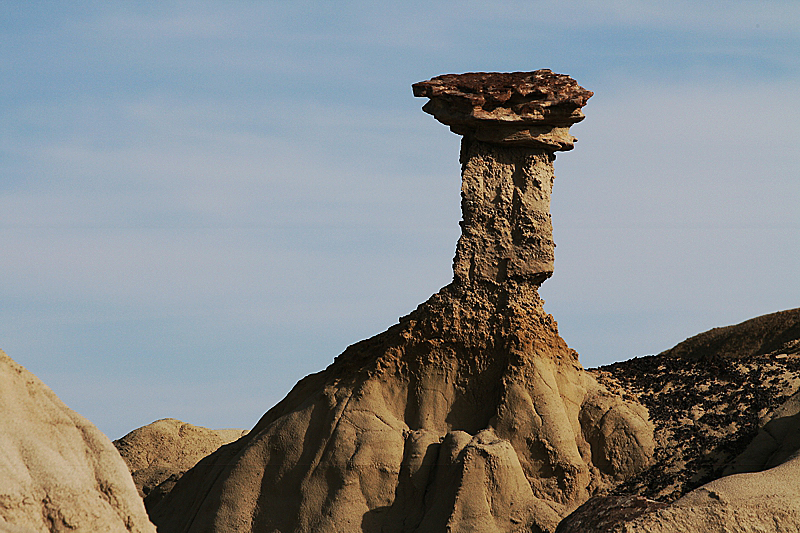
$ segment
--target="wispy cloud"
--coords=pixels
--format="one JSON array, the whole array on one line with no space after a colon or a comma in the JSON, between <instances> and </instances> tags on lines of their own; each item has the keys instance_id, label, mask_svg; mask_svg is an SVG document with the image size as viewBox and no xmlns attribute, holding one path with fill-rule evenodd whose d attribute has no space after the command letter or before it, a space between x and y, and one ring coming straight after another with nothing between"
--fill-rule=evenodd
<instances>
[{"instance_id":1,"label":"wispy cloud","mask_svg":"<svg viewBox=\"0 0 800 533\"><path fill-rule=\"evenodd\" d=\"M0 59L0 272L0 338L10 353L73 396L87 395L85 414L102 425L119 423L104 406L128 406L130 390L71 386L62 362L70 362L91 380L142 383L156 366L170 378L216 387L234 374L242 386L285 391L304 373L323 367L348 343L380 331L448 281L459 220L458 138L420 110L408 84L442 72L548 67L571 74L596 93L586 108L587 120L573 128L580 141L574 153L559 155L553 210L558 245L556 275L541 289L565 336L593 364L658 349L703 325L712 326L793 305L800 297L792 280L798 265L798 113L792 105L800 80L796 2L733 3L585 2L554 6L540 2L507 2L488 10L481 2L412 2L400 4L294 2L235 3L59 4L45 11L23 6L0 26L5 54ZM163 406L182 402L177 391L148 406L148 417L176 416ZM231 407L248 399L227 387ZM129 430L145 416L130 410Z\"/></svg>"}]
</instances>

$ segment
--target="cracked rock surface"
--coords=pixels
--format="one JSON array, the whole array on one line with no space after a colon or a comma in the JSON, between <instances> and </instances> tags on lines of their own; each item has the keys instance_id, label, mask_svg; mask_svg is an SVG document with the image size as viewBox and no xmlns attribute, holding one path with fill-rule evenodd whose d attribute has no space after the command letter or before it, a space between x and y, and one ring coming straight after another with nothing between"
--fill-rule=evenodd
<instances>
[{"instance_id":1,"label":"cracked rock surface","mask_svg":"<svg viewBox=\"0 0 800 533\"><path fill-rule=\"evenodd\" d=\"M453 281L385 332L350 346L325 370L302 379L284 400L268 411L249 434L209 455L185 474L151 514L161 533L241 532L271 531L290 532L552 532L561 518L597 492L627 479L648 467L654 445L645 407L611 392L581 367L576 354L559 335L555 320L544 311L537 287L552 274L552 238L548 203L553 185L553 151L568 147L542 141L552 129L561 138L590 93L565 76L539 71L524 75L461 75L447 80L492 95L498 79L512 80L509 99L495 98L492 113L536 114L536 142L510 140L495 140L483 118L464 119L465 127L481 120L479 129L466 128L462 146L462 234L457 246ZM517 93L535 96L543 109L538 114L519 104ZM440 113L461 97L441 100L434 95ZM521 78L529 85L514 89Z\"/></svg>"}]
</instances>

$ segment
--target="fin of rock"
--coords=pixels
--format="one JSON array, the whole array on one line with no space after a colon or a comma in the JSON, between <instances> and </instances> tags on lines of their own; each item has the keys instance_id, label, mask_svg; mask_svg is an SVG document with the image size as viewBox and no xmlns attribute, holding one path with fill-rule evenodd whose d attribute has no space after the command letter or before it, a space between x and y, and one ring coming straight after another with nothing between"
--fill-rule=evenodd
<instances>
[{"instance_id":1,"label":"fin of rock","mask_svg":"<svg viewBox=\"0 0 800 533\"><path fill-rule=\"evenodd\" d=\"M566 76L543 70L526 73L480 73L443 76L414 85L414 94L431 99L423 108L462 136L462 231L454 261L454 281L385 332L351 346L325 370L302 379L283 400L267 412L249 434L205 458L185 474L151 514L161 533L282 531L287 532L445 532L553 531L560 518L588 499L590 495L645 468L653 452L652 428L645 408L610 393L582 368L575 353L558 334L556 322L544 310L537 289L553 272L553 243L549 209L555 151L571 149L575 139L568 134L569 125L583 118L580 109L592 94Z\"/></svg>"},{"instance_id":2,"label":"fin of rock","mask_svg":"<svg viewBox=\"0 0 800 533\"><path fill-rule=\"evenodd\" d=\"M155 533L126 466L109 439L88 421L64 405L48 387L0 350L0 475L0 533L47 533L68 531L78 533Z\"/></svg>"}]
</instances>

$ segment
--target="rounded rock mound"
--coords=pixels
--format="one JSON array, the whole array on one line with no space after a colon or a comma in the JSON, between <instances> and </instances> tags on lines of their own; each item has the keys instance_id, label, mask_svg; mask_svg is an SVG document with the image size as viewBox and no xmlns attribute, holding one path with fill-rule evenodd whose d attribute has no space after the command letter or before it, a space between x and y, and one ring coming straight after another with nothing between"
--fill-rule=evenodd
<instances>
[{"instance_id":1,"label":"rounded rock mound","mask_svg":"<svg viewBox=\"0 0 800 533\"><path fill-rule=\"evenodd\" d=\"M0 531L12 533L51 533L68 531L78 533L155 533L155 529L148 519L127 467L108 438L89 422L63 404L51 390L37 378L0 351L0 484Z\"/></svg>"},{"instance_id":2,"label":"rounded rock mound","mask_svg":"<svg viewBox=\"0 0 800 533\"><path fill-rule=\"evenodd\" d=\"M659 355L690 360L700 360L712 357L735 359L741 359L753 356L774 354L800 356L800 307L756 317L738 324L712 329L689 338Z\"/></svg>"},{"instance_id":3,"label":"rounded rock mound","mask_svg":"<svg viewBox=\"0 0 800 533\"><path fill-rule=\"evenodd\" d=\"M175 419L168 418L159 420L130 432L113 443L130 469L135 484L147 507L154 505L168 492L179 478L199 461L224 445L233 442L245 434L248 430L236 429L227 429L215 430L192 425Z\"/></svg>"}]
</instances>

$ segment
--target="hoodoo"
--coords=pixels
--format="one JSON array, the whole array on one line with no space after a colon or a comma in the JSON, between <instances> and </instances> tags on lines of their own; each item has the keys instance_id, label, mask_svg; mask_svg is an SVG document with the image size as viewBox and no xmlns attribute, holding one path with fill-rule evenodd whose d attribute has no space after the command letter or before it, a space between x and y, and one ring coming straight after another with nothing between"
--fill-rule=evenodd
<instances>
[{"instance_id":1,"label":"hoodoo","mask_svg":"<svg viewBox=\"0 0 800 533\"><path fill-rule=\"evenodd\" d=\"M553 272L553 241L549 209L555 152L573 148L569 127L584 117L580 110L592 94L567 76L543 70L521 73L477 73L442 76L413 85L414 95L430 98L424 109L462 137L462 233L457 245L453 281L387 331L349 347L325 371L306 377L243 438L218 450L187 472L151 514L161 533L242 532L470 532L553 531L560 519L596 492L625 479L647 466L653 451L652 430L645 408L610 393L582 368L575 353L558 334L556 323L544 310L537 289Z\"/></svg>"}]
</instances>

